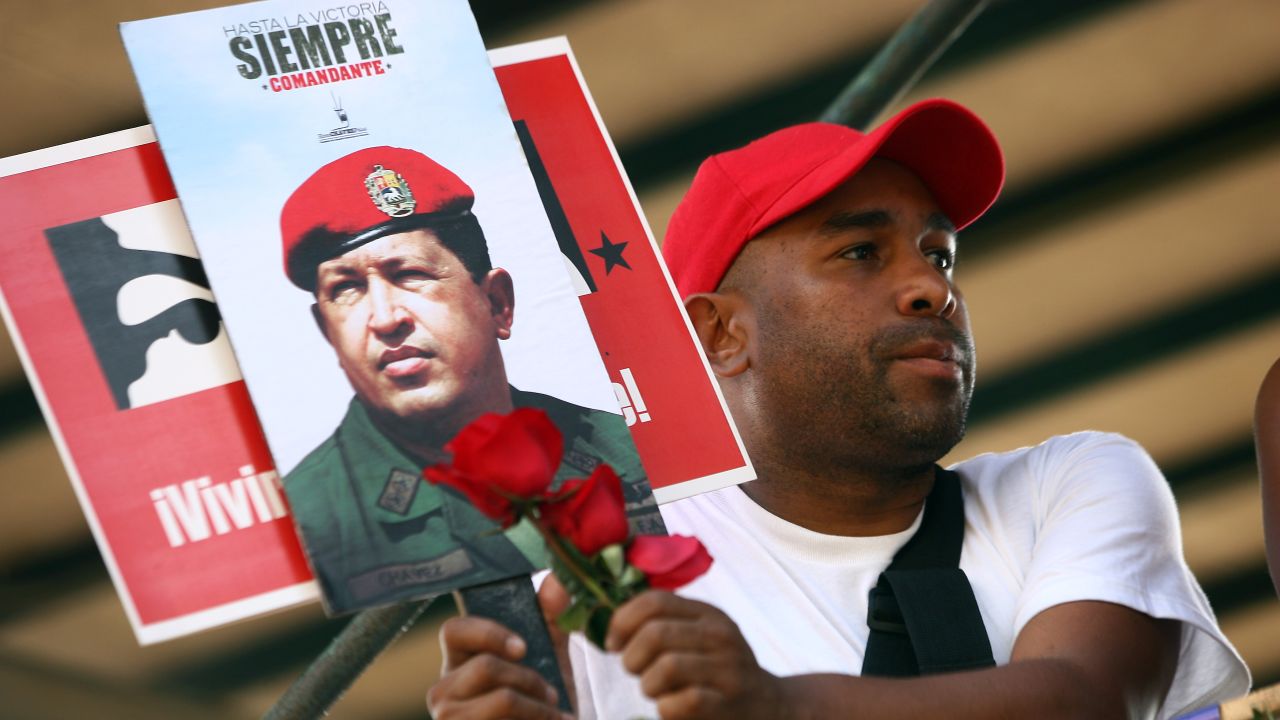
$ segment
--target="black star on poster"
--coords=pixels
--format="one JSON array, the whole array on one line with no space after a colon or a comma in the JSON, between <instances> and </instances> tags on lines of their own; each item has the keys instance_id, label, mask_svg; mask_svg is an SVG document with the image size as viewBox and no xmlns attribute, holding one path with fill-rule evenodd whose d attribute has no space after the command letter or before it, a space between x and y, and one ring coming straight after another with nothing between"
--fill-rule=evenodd
<instances>
[{"instance_id":1,"label":"black star on poster","mask_svg":"<svg viewBox=\"0 0 1280 720\"><path fill-rule=\"evenodd\" d=\"M610 273L614 266L619 265L629 270L633 269L622 256L628 242L616 243L611 243L603 231L601 232L602 244L599 248L589 250L590 253L595 254L604 259L606 276Z\"/></svg>"}]
</instances>

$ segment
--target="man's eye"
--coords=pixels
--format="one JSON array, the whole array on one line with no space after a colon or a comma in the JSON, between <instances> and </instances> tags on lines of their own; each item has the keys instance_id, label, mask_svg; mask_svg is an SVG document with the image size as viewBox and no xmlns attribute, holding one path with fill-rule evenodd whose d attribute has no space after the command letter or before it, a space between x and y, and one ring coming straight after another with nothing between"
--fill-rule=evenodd
<instances>
[{"instance_id":1,"label":"man's eye","mask_svg":"<svg viewBox=\"0 0 1280 720\"><path fill-rule=\"evenodd\" d=\"M431 278L430 274L423 270L419 269L401 269L395 273L394 278L397 282L414 282L426 280Z\"/></svg>"},{"instance_id":2,"label":"man's eye","mask_svg":"<svg viewBox=\"0 0 1280 720\"><path fill-rule=\"evenodd\" d=\"M349 280L334 283L328 287L326 295L332 300L339 300L348 299L354 297L359 288L358 283Z\"/></svg>"},{"instance_id":3,"label":"man's eye","mask_svg":"<svg viewBox=\"0 0 1280 720\"><path fill-rule=\"evenodd\" d=\"M867 260L873 258L875 251L875 247L870 244L862 244L847 249L841 253L842 257L854 260Z\"/></svg>"},{"instance_id":4,"label":"man's eye","mask_svg":"<svg viewBox=\"0 0 1280 720\"><path fill-rule=\"evenodd\" d=\"M956 260L955 253L948 249L938 249L927 253L936 267L942 270L950 270L954 267Z\"/></svg>"}]
</instances>

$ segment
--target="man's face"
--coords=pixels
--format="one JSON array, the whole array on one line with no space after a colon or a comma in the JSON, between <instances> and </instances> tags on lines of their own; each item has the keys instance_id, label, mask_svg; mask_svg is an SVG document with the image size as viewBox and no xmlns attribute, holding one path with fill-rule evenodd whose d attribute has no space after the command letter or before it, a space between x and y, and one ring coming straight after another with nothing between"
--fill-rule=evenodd
<instances>
[{"instance_id":1,"label":"man's face","mask_svg":"<svg viewBox=\"0 0 1280 720\"><path fill-rule=\"evenodd\" d=\"M752 327L750 364L737 405L764 427L768 451L830 461L903 466L932 464L961 439L974 378L974 356L966 309L952 279L956 240L952 226L918 178L897 163L874 158L855 176L826 197L749 242L720 287L738 291L748 300L747 324Z\"/></svg>"},{"instance_id":2,"label":"man's face","mask_svg":"<svg viewBox=\"0 0 1280 720\"><path fill-rule=\"evenodd\" d=\"M319 265L314 313L322 332L333 348L356 394L378 421L426 423L450 427L494 408L493 400L510 397L497 340L509 337L514 312L510 278L504 270L494 269L478 284L455 254L441 245L432 231L418 230L382 237Z\"/></svg>"}]
</instances>

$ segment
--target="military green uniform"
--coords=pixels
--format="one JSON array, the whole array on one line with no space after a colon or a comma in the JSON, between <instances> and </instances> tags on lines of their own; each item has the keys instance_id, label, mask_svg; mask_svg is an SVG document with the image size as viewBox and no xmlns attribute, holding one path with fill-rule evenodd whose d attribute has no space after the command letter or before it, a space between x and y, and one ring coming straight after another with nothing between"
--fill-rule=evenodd
<instances>
[{"instance_id":1,"label":"military green uniform","mask_svg":"<svg viewBox=\"0 0 1280 720\"><path fill-rule=\"evenodd\" d=\"M524 522L503 532L454 490L422 481L421 467L373 425L363 405L353 398L339 428L283 479L291 508L331 611L340 612L438 593L483 582L526 573L545 566L543 544L533 528ZM544 395L511 389L514 406L542 408L565 435L565 455L555 480L586 476L601 462L611 465L621 478L633 527L652 532L662 524L627 426L620 416L584 408Z\"/></svg>"}]
</instances>

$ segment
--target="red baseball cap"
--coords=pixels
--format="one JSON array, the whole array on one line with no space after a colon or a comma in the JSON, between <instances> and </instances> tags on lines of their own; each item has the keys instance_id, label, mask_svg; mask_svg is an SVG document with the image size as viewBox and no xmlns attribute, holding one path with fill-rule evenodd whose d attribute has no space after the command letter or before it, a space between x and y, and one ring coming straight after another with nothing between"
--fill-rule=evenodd
<instances>
[{"instance_id":1,"label":"red baseball cap","mask_svg":"<svg viewBox=\"0 0 1280 720\"><path fill-rule=\"evenodd\" d=\"M821 199L859 171L872 156L892 159L917 174L958 230L981 216L997 198L1004 179L1003 157L996 139L978 116L950 100L934 99L915 103L869 133L830 123L808 123L781 129L740 148L711 156L701 164L690 188L672 216L661 251L681 296L714 291L746 243L773 225Z\"/></svg>"},{"instance_id":2,"label":"red baseball cap","mask_svg":"<svg viewBox=\"0 0 1280 720\"><path fill-rule=\"evenodd\" d=\"M380 237L423 227L448 217L468 214L474 202L473 190L454 173L418 151L383 146L359 150L324 165L299 185L284 204L280 217L285 271L290 280L300 288L312 291L316 282L316 268L321 263Z\"/></svg>"}]
</instances>

